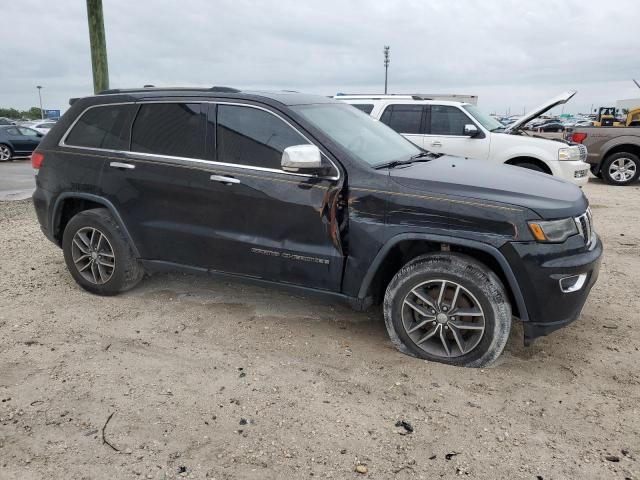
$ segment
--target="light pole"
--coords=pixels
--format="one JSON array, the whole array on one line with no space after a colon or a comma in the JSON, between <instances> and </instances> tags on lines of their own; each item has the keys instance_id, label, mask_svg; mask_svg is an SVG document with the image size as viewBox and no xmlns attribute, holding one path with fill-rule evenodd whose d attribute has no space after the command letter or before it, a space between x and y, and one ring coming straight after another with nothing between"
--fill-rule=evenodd
<instances>
[{"instance_id":1,"label":"light pole","mask_svg":"<svg viewBox=\"0 0 640 480\"><path fill-rule=\"evenodd\" d=\"M384 51L383 49L384 56L385 78L385 80L384 93L387 94L388 76L388 68L390 61L390 46L384 46Z\"/></svg>"},{"instance_id":2,"label":"light pole","mask_svg":"<svg viewBox=\"0 0 640 480\"><path fill-rule=\"evenodd\" d=\"M40 108L41 114L41 120L44 120L44 114L43 109L41 92L42 86L38 85L37 87L38 91Z\"/></svg>"}]
</instances>

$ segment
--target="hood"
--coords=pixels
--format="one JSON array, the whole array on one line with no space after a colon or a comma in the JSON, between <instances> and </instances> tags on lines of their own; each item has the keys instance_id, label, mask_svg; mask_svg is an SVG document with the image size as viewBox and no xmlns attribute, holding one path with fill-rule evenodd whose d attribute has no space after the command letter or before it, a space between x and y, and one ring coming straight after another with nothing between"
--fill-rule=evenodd
<instances>
[{"instance_id":1,"label":"hood","mask_svg":"<svg viewBox=\"0 0 640 480\"><path fill-rule=\"evenodd\" d=\"M561 94L532 110L510 125L505 129L505 133L509 133L517 130L522 126L539 116L557 106L565 103L571 99L578 91L571 90Z\"/></svg>"},{"instance_id":2,"label":"hood","mask_svg":"<svg viewBox=\"0 0 640 480\"><path fill-rule=\"evenodd\" d=\"M575 185L547 174L509 165L495 164L486 161L447 156L443 156L436 159L390 170L391 179L405 188L425 192L503 203L532 210L545 219L555 219L573 217L583 214L588 207L588 203L580 188Z\"/></svg>"}]
</instances>

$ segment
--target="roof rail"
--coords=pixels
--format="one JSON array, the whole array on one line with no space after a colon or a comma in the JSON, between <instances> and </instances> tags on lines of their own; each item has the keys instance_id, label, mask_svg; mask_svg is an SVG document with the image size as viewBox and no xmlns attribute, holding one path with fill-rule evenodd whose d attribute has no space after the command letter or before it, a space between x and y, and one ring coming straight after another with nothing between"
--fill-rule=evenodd
<instances>
[{"instance_id":1,"label":"roof rail","mask_svg":"<svg viewBox=\"0 0 640 480\"><path fill-rule=\"evenodd\" d=\"M146 85L142 88L122 89L110 89L99 92L97 95L103 95L125 93L130 93L143 92L152 90L159 91L192 91L205 92L234 93L238 93L241 91L232 87L218 86L214 86L209 88L203 87L156 87L152 85Z\"/></svg>"}]
</instances>

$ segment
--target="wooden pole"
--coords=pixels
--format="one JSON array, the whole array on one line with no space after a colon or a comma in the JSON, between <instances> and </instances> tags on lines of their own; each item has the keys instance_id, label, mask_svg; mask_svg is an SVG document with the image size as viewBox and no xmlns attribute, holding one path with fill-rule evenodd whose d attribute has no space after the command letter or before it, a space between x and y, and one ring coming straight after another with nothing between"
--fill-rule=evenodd
<instances>
[{"instance_id":1,"label":"wooden pole","mask_svg":"<svg viewBox=\"0 0 640 480\"><path fill-rule=\"evenodd\" d=\"M91 55L93 76L94 92L96 94L102 91L109 89L109 80L107 55L103 13L102 0L86 0L90 42Z\"/></svg>"}]
</instances>

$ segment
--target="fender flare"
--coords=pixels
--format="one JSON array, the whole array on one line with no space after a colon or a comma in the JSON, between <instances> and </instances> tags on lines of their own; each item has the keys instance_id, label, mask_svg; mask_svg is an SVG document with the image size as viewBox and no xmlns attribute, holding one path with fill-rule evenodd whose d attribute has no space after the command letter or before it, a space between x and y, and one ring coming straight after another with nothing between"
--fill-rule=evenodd
<instances>
[{"instance_id":1,"label":"fender flare","mask_svg":"<svg viewBox=\"0 0 640 480\"><path fill-rule=\"evenodd\" d=\"M139 251L122 218L113 204L108 200L100 196L92 194L77 192L62 192L57 198L54 204L51 214L51 227L53 235L54 226L58 224L60 220L60 217L64 200L71 198L88 200L102 205L109 210L123 231L129 242L136 257L140 259Z\"/></svg>"},{"instance_id":2,"label":"fender flare","mask_svg":"<svg viewBox=\"0 0 640 480\"><path fill-rule=\"evenodd\" d=\"M452 237L443 235L414 233L407 233L397 235L388 240L378 252L368 269L362 281L357 297L361 299L365 298L366 294L377 271L382 264L391 248L401 241L410 240L423 240L438 243L444 243L477 249L488 254L498 262L506 277L508 285L512 292L522 321L528 321L529 319L525 302L519 285L514 273L504 255L495 247L491 245L477 241L461 238Z\"/></svg>"}]
</instances>

